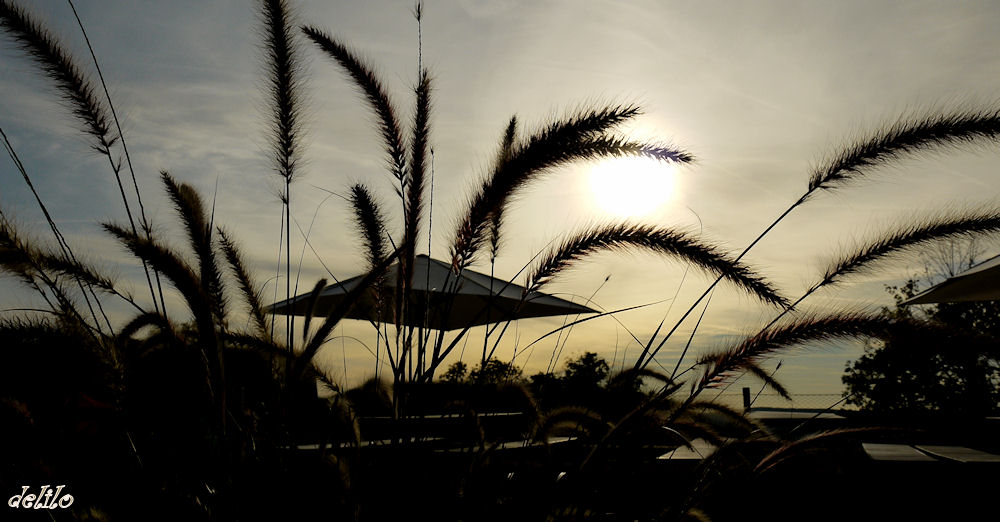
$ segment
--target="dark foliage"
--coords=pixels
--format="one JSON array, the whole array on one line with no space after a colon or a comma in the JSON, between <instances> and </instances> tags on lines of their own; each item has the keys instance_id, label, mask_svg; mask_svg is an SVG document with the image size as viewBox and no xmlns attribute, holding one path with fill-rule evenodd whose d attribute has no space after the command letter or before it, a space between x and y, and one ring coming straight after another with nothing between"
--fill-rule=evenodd
<instances>
[{"instance_id":1,"label":"dark foliage","mask_svg":"<svg viewBox=\"0 0 1000 522\"><path fill-rule=\"evenodd\" d=\"M1000 409L1000 340L1000 302L945 303L933 305L923 311L898 304L918 293L918 281L912 279L900 287L886 287L898 303L895 308L883 310L887 316L906 319L921 315L949 330L950 334L932 336L906 329L883 338L881 343L869 344L859 359L847 365L843 378L849 402L868 412L901 416L947 416L980 417L997 413Z\"/></svg>"}]
</instances>

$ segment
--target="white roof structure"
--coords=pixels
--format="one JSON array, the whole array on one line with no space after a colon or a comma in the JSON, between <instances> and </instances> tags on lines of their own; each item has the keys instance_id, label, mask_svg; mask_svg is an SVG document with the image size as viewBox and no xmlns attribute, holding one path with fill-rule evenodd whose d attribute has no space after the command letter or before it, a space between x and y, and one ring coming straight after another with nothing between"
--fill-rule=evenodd
<instances>
[{"instance_id":1,"label":"white roof structure","mask_svg":"<svg viewBox=\"0 0 1000 522\"><path fill-rule=\"evenodd\" d=\"M524 287L468 269L463 270L460 276L453 271L451 265L419 254L415 259L409 313L404 319L403 324L449 330L516 319L597 312L585 306L539 292L524 295ZM390 323L394 322L396 288L400 271L397 262L390 266L386 273L381 307L376 306L376 291L368 290L345 317ZM317 316L326 316L353 289L363 281L364 274L326 286L321 292L313 314ZM273 314L306 315L309 297L308 293L270 305L266 310ZM425 319L423 312L426 308L431 311Z\"/></svg>"},{"instance_id":2,"label":"white roof structure","mask_svg":"<svg viewBox=\"0 0 1000 522\"><path fill-rule=\"evenodd\" d=\"M1000 299L1000 254L983 262L932 287L902 303L906 305L949 302L986 301Z\"/></svg>"}]
</instances>

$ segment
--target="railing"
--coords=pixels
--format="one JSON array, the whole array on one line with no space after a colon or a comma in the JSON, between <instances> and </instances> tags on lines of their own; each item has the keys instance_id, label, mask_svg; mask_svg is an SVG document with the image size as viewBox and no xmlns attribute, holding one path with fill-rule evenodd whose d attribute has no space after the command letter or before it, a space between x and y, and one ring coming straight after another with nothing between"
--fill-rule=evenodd
<instances>
[{"instance_id":1,"label":"railing","mask_svg":"<svg viewBox=\"0 0 1000 522\"><path fill-rule=\"evenodd\" d=\"M780 408L813 409L821 410L829 408L834 409L855 409L842 400L844 395L838 393L817 393L791 394L792 401L787 400L775 393L763 392L758 397L755 390L750 389L749 396L754 408ZM745 399L743 391L727 391L720 394L711 390L707 390L701 395L701 399L719 403L737 409L743 409L745 405Z\"/></svg>"}]
</instances>

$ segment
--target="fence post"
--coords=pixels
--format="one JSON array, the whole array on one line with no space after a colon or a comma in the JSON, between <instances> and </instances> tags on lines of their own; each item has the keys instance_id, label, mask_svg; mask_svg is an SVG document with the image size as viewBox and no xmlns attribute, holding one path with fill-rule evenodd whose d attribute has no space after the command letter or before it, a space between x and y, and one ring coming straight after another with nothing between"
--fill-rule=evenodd
<instances>
[{"instance_id":1,"label":"fence post","mask_svg":"<svg viewBox=\"0 0 1000 522\"><path fill-rule=\"evenodd\" d=\"M749 387L743 387L742 390L744 410L749 410L751 406L751 402L750 389Z\"/></svg>"}]
</instances>

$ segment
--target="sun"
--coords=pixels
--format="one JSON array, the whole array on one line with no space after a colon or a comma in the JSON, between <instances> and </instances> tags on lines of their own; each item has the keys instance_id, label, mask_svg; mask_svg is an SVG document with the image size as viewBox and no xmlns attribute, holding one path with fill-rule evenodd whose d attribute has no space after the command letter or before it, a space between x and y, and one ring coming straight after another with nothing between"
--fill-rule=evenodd
<instances>
[{"instance_id":1,"label":"sun","mask_svg":"<svg viewBox=\"0 0 1000 522\"><path fill-rule=\"evenodd\" d=\"M592 196L597 204L604 212L620 217L639 217L652 213L670 201L675 193L675 175L676 169L673 165L646 158L629 158L604 161L592 167L590 174L590 184Z\"/></svg>"}]
</instances>

